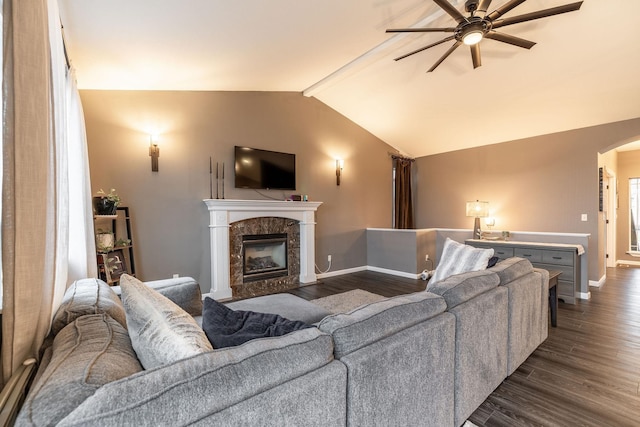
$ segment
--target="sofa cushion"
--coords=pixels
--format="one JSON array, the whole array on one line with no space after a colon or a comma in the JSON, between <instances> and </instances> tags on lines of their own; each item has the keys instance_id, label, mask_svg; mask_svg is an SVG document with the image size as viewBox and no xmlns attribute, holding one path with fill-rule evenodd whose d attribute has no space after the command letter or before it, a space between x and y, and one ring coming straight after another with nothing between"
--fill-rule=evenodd
<instances>
[{"instance_id":1,"label":"sofa cushion","mask_svg":"<svg viewBox=\"0 0 640 427\"><path fill-rule=\"evenodd\" d=\"M445 299L448 308L450 309L498 286L499 282L499 278L497 274L488 270L477 271L455 275L436 283L429 283L427 287L428 291L441 296Z\"/></svg>"},{"instance_id":2,"label":"sofa cushion","mask_svg":"<svg viewBox=\"0 0 640 427\"><path fill-rule=\"evenodd\" d=\"M414 294L403 295L364 305L348 313L337 314L325 317L318 325L319 329L332 335L334 340L335 351L335 357L339 358L356 350L430 318L446 310L446 303L440 296L427 292L419 292Z\"/></svg>"},{"instance_id":3,"label":"sofa cushion","mask_svg":"<svg viewBox=\"0 0 640 427\"><path fill-rule=\"evenodd\" d=\"M51 330L54 335L76 319L82 315L105 313L118 322L126 328L126 321L125 312L122 303L118 297L108 285L101 280L93 278L89 278L75 281L65 292L62 302L53 319Z\"/></svg>"},{"instance_id":4,"label":"sofa cushion","mask_svg":"<svg viewBox=\"0 0 640 427\"><path fill-rule=\"evenodd\" d=\"M494 248L487 249L477 248L459 243L448 238L446 238L442 253L434 274L430 281L432 284L453 275L467 272L483 270L486 269L490 258L494 255Z\"/></svg>"},{"instance_id":5,"label":"sofa cushion","mask_svg":"<svg viewBox=\"0 0 640 427\"><path fill-rule=\"evenodd\" d=\"M493 267L488 270L494 272L499 276L500 281L500 285L504 285L513 281L533 271L533 267L529 260L523 258L511 257L498 263Z\"/></svg>"},{"instance_id":6,"label":"sofa cushion","mask_svg":"<svg viewBox=\"0 0 640 427\"><path fill-rule=\"evenodd\" d=\"M330 336L321 332L316 328L310 328L275 338L253 340L237 347L216 350L181 360L173 364L140 373L106 385L99 390L62 421L61 425L87 426L102 425L115 426L162 425L166 426L207 425L208 417L234 408L252 397L267 396L272 405L283 397L281 387L310 373L316 373L332 362L332 341ZM292 394L305 396L305 406L324 405L324 401L316 402L316 395L323 395L323 390L314 390L301 386L287 390ZM343 402L346 377L343 364L333 362L339 366L343 381L337 381L331 376L332 383L340 383ZM217 425L261 425L257 420L241 423L223 419ZM309 420L310 425L334 425L325 418ZM302 425L298 423L287 423L284 415L279 423L272 422L264 425ZM264 412L274 412L269 408Z\"/></svg>"},{"instance_id":7,"label":"sofa cushion","mask_svg":"<svg viewBox=\"0 0 640 427\"><path fill-rule=\"evenodd\" d=\"M132 276L123 274L120 279L120 284L122 291L122 299L126 314L126 318L133 347L144 368L148 369L173 362L193 355L202 353L213 349L202 330L191 316L174 303Z\"/></svg>"},{"instance_id":8,"label":"sofa cushion","mask_svg":"<svg viewBox=\"0 0 640 427\"><path fill-rule=\"evenodd\" d=\"M144 282L145 285L155 290L162 295L166 297L179 306L188 313L193 316L201 316L203 306L200 286L196 280L190 277L179 277L173 278ZM121 290L120 286L113 286L112 288L117 295L121 295Z\"/></svg>"},{"instance_id":9,"label":"sofa cushion","mask_svg":"<svg viewBox=\"0 0 640 427\"><path fill-rule=\"evenodd\" d=\"M204 300L204 307L202 319L202 328L214 348L218 349L240 345L252 339L282 336L297 330L308 328L312 326L300 321L292 321L276 314L247 311L235 311L208 297Z\"/></svg>"},{"instance_id":10,"label":"sofa cushion","mask_svg":"<svg viewBox=\"0 0 640 427\"><path fill-rule=\"evenodd\" d=\"M53 345L50 361L35 383L19 415L17 425L54 425L105 384L132 375L143 370L137 359L126 330L121 325L106 314L94 314L79 317L60 331L56 336Z\"/></svg>"},{"instance_id":11,"label":"sofa cushion","mask_svg":"<svg viewBox=\"0 0 640 427\"><path fill-rule=\"evenodd\" d=\"M294 295L286 293L279 293L246 299L225 304L228 307L234 310L252 311L256 312L265 313L277 314L289 320L298 320L310 324L318 322L331 313L319 306L304 299Z\"/></svg>"}]
</instances>

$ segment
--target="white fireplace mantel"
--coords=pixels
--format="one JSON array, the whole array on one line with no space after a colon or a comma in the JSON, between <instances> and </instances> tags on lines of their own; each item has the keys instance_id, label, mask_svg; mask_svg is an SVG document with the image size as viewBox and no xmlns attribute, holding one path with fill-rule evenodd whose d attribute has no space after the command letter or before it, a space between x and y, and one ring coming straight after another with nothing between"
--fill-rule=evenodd
<instances>
[{"instance_id":1,"label":"white fireplace mantel","mask_svg":"<svg viewBox=\"0 0 640 427\"><path fill-rule=\"evenodd\" d=\"M317 279L315 272L315 212L322 202L299 202L289 201L255 200L205 199L204 201L210 213L210 219L209 223L211 246L211 288L210 292L214 299L219 300L229 299L233 296L230 284L230 253L229 230L230 224L247 219L265 217L280 217L298 220L300 228L300 283L314 283Z\"/></svg>"}]
</instances>

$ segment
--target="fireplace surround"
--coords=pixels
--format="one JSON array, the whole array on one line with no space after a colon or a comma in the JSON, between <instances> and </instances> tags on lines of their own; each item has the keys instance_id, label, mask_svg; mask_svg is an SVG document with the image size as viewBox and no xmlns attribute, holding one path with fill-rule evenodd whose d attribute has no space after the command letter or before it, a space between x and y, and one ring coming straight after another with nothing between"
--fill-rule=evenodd
<instances>
[{"instance_id":1,"label":"fireplace surround","mask_svg":"<svg viewBox=\"0 0 640 427\"><path fill-rule=\"evenodd\" d=\"M209 212L209 223L211 254L211 286L209 295L217 300L227 300L233 297L231 277L230 229L234 223L253 218L283 218L296 221L299 228L299 273L296 278L299 284L313 283L317 281L315 270L315 212L322 202L304 202L261 200L204 199Z\"/></svg>"}]
</instances>

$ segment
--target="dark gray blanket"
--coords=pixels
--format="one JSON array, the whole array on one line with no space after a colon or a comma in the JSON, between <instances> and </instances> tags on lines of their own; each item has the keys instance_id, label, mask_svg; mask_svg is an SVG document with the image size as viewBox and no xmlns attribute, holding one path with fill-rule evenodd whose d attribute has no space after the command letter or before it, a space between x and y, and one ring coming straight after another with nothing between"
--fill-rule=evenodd
<instances>
[{"instance_id":1,"label":"dark gray blanket","mask_svg":"<svg viewBox=\"0 0 640 427\"><path fill-rule=\"evenodd\" d=\"M239 345L256 338L281 336L297 330L313 327L301 321L291 321L279 315L246 311L235 311L206 296L204 302L202 327L213 347L217 349Z\"/></svg>"}]
</instances>

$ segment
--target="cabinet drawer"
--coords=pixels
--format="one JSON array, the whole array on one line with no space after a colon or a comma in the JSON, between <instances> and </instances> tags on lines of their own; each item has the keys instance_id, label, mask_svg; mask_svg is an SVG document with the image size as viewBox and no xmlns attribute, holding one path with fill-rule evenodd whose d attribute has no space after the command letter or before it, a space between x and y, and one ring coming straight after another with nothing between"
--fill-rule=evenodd
<instances>
[{"instance_id":1,"label":"cabinet drawer","mask_svg":"<svg viewBox=\"0 0 640 427\"><path fill-rule=\"evenodd\" d=\"M559 281L557 287L558 287L557 291L559 297L566 296L573 298L575 297L574 288L574 286L573 282L569 282Z\"/></svg>"},{"instance_id":2,"label":"cabinet drawer","mask_svg":"<svg viewBox=\"0 0 640 427\"><path fill-rule=\"evenodd\" d=\"M514 252L514 256L524 258L528 260L533 263L538 263L542 262L542 250L537 249L519 248L515 248Z\"/></svg>"},{"instance_id":3,"label":"cabinet drawer","mask_svg":"<svg viewBox=\"0 0 640 427\"><path fill-rule=\"evenodd\" d=\"M510 248L494 247L494 255L502 260L513 257L514 255L514 249Z\"/></svg>"},{"instance_id":4,"label":"cabinet drawer","mask_svg":"<svg viewBox=\"0 0 640 427\"><path fill-rule=\"evenodd\" d=\"M573 266L574 260L574 256L573 252L563 251L544 251L542 255L542 262L546 263Z\"/></svg>"},{"instance_id":5,"label":"cabinet drawer","mask_svg":"<svg viewBox=\"0 0 640 427\"><path fill-rule=\"evenodd\" d=\"M556 270L562 273L559 277L559 282L561 281L570 282L574 282L574 270L573 266L553 265L541 263L541 264L535 263L534 267L540 268L548 270Z\"/></svg>"}]
</instances>

